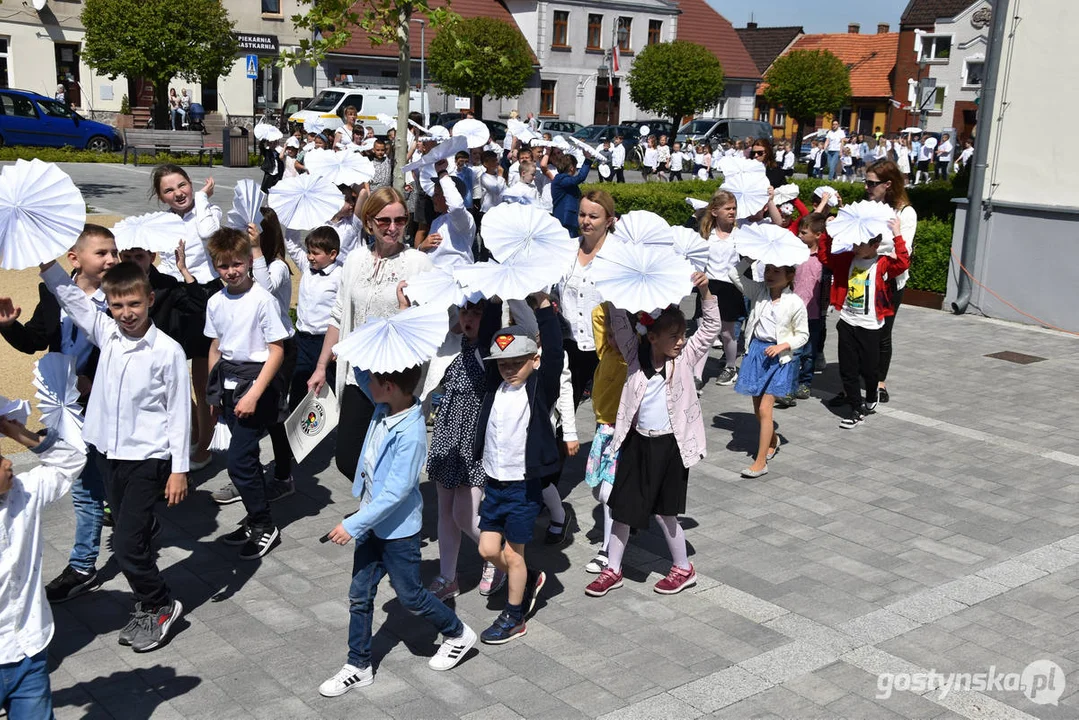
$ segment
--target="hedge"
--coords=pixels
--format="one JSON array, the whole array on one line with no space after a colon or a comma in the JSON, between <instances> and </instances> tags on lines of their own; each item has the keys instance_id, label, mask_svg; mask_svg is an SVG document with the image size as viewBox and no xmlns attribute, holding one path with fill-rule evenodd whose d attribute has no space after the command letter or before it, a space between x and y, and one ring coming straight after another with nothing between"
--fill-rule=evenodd
<instances>
[{"instance_id":1,"label":"hedge","mask_svg":"<svg viewBox=\"0 0 1079 720\"><path fill-rule=\"evenodd\" d=\"M123 162L123 152L98 152L67 147L58 148L23 146L0 146L0 161L6 161L39 159L45 162L63 162L119 164ZM197 164L197 154L179 154L161 153L152 158L153 164L171 163L178 164ZM251 153L250 161L251 167L258 167L261 159L257 153ZM146 154L141 154L139 159L152 160Z\"/></svg>"}]
</instances>

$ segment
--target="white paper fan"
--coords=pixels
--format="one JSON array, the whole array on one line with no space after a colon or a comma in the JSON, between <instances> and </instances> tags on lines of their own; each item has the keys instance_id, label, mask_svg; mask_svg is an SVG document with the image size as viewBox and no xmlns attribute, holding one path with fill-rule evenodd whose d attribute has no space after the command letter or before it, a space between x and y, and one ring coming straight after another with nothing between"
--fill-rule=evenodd
<instances>
[{"instance_id":1,"label":"white paper fan","mask_svg":"<svg viewBox=\"0 0 1079 720\"><path fill-rule=\"evenodd\" d=\"M383 113L377 113L375 117L381 123L389 127L396 127L396 118Z\"/></svg>"},{"instance_id":2,"label":"white paper fan","mask_svg":"<svg viewBox=\"0 0 1079 720\"><path fill-rule=\"evenodd\" d=\"M419 159L408 164L403 167L403 172L410 172L429 165L433 166L439 161L452 159L457 152L468 150L467 138L463 136L457 136L439 144L429 152L423 155Z\"/></svg>"},{"instance_id":3,"label":"white paper fan","mask_svg":"<svg viewBox=\"0 0 1079 720\"><path fill-rule=\"evenodd\" d=\"M690 197L686 197L685 202L695 211L704 209L708 206L709 202L704 200L699 199Z\"/></svg>"},{"instance_id":4,"label":"white paper fan","mask_svg":"<svg viewBox=\"0 0 1079 720\"><path fill-rule=\"evenodd\" d=\"M156 253L174 253L186 232L185 224L179 215L166 211L162 211L125 218L112 228L117 248L120 252L134 248L139 248Z\"/></svg>"},{"instance_id":5,"label":"white paper fan","mask_svg":"<svg viewBox=\"0 0 1079 720\"><path fill-rule=\"evenodd\" d=\"M373 372L394 372L422 364L432 358L444 340L449 328L449 315L445 308L434 303L405 309L391 317L372 320L359 327L333 348L335 354L356 368Z\"/></svg>"},{"instance_id":6,"label":"white paper fan","mask_svg":"<svg viewBox=\"0 0 1079 720\"><path fill-rule=\"evenodd\" d=\"M224 417L219 417L214 428L208 450L215 452L227 453L231 444L231 431Z\"/></svg>"},{"instance_id":7,"label":"white paper fan","mask_svg":"<svg viewBox=\"0 0 1079 720\"><path fill-rule=\"evenodd\" d=\"M524 207L516 204L503 204L493 208L484 215L482 231L483 244L498 262L508 262L512 260L543 260L568 267L577 253L578 245L563 226L551 215L538 207L529 205Z\"/></svg>"},{"instance_id":8,"label":"white paper fan","mask_svg":"<svg viewBox=\"0 0 1079 720\"><path fill-rule=\"evenodd\" d=\"M765 173L739 173L726 176L720 188L730 192L735 195L737 206L736 217L740 219L752 216L762 209L769 202L768 190L770 186Z\"/></svg>"},{"instance_id":9,"label":"white paper fan","mask_svg":"<svg viewBox=\"0 0 1079 720\"><path fill-rule=\"evenodd\" d=\"M442 125L432 125L427 129L428 135L435 138L440 141L445 140L451 137L451 131Z\"/></svg>"},{"instance_id":10,"label":"white paper fan","mask_svg":"<svg viewBox=\"0 0 1079 720\"><path fill-rule=\"evenodd\" d=\"M693 268L689 261L671 252L669 248L622 242L604 244L592 262L592 274L597 291L603 299L612 303L615 307L633 312L643 311L648 312L680 302L692 289L691 277Z\"/></svg>"},{"instance_id":11,"label":"white paper fan","mask_svg":"<svg viewBox=\"0 0 1079 720\"><path fill-rule=\"evenodd\" d=\"M720 171L726 179L732 176L743 174L760 175L766 175L766 167L761 163L743 156L725 156L719 160L718 165Z\"/></svg>"},{"instance_id":12,"label":"white paper fan","mask_svg":"<svg viewBox=\"0 0 1079 720\"><path fill-rule=\"evenodd\" d=\"M275 126L268 123L259 123L255 125L253 133L257 140L262 141L275 142L283 137L283 133Z\"/></svg>"},{"instance_id":13,"label":"white paper fan","mask_svg":"<svg viewBox=\"0 0 1079 720\"><path fill-rule=\"evenodd\" d=\"M326 127L324 120L321 118L316 117L307 119L303 122L305 133L321 133Z\"/></svg>"},{"instance_id":14,"label":"white paper fan","mask_svg":"<svg viewBox=\"0 0 1079 720\"><path fill-rule=\"evenodd\" d=\"M697 178L702 181L707 181L709 178L708 171L704 168L700 168L697 173Z\"/></svg>"},{"instance_id":15,"label":"white paper fan","mask_svg":"<svg viewBox=\"0 0 1079 720\"><path fill-rule=\"evenodd\" d=\"M736 249L739 254L754 259L765 265L786 266L796 266L809 259L809 249L800 239L788 230L776 225L767 223L756 223L742 226L734 236Z\"/></svg>"},{"instance_id":16,"label":"white paper fan","mask_svg":"<svg viewBox=\"0 0 1079 720\"><path fill-rule=\"evenodd\" d=\"M832 186L822 185L814 189L813 194L815 197L820 198L826 193L830 194L828 202L829 207L835 207L838 203L838 193Z\"/></svg>"},{"instance_id":17,"label":"white paper fan","mask_svg":"<svg viewBox=\"0 0 1079 720\"><path fill-rule=\"evenodd\" d=\"M525 123L516 119L508 119L507 124L508 132L515 138L524 143L528 144L533 142L542 140L542 136L538 133L534 131Z\"/></svg>"},{"instance_id":18,"label":"white paper fan","mask_svg":"<svg viewBox=\"0 0 1079 720\"><path fill-rule=\"evenodd\" d=\"M224 222L225 226L246 232L248 224L255 224L261 232L262 215L261 208L266 206L268 197L261 189L258 183L250 179L241 179L235 184L233 203L232 207L227 214Z\"/></svg>"},{"instance_id":19,"label":"white paper fan","mask_svg":"<svg viewBox=\"0 0 1079 720\"><path fill-rule=\"evenodd\" d=\"M635 210L622 215L615 224L611 234L613 238L626 243L662 246L669 247L673 244L672 228L662 217L655 213L649 211Z\"/></svg>"},{"instance_id":20,"label":"white paper fan","mask_svg":"<svg viewBox=\"0 0 1079 720\"><path fill-rule=\"evenodd\" d=\"M468 302L475 302L483 297L480 293L465 291L453 276L453 267L447 268L436 268L417 274L407 280L403 292L412 302L418 305L434 304L446 308L452 305L462 306Z\"/></svg>"},{"instance_id":21,"label":"white paper fan","mask_svg":"<svg viewBox=\"0 0 1079 720\"><path fill-rule=\"evenodd\" d=\"M895 211L883 202L863 200L840 208L836 217L827 224L827 232L832 238L832 253L840 253L849 251L856 245L865 243L880 235L884 242L891 241L894 236L889 226L889 221L895 218Z\"/></svg>"},{"instance_id":22,"label":"white paper fan","mask_svg":"<svg viewBox=\"0 0 1079 720\"><path fill-rule=\"evenodd\" d=\"M705 238L701 237L700 233L690 228L680 227L673 227L673 250L679 255L689 261L695 271L704 272L707 266L710 248L709 243Z\"/></svg>"},{"instance_id":23,"label":"white paper fan","mask_svg":"<svg viewBox=\"0 0 1079 720\"><path fill-rule=\"evenodd\" d=\"M9 419L25 425L30 415L30 405L28 401L20 399L15 400L0 396L0 419Z\"/></svg>"},{"instance_id":24,"label":"white paper fan","mask_svg":"<svg viewBox=\"0 0 1079 720\"><path fill-rule=\"evenodd\" d=\"M598 170L599 175L604 179L609 179L612 173L610 165L604 163L599 165Z\"/></svg>"},{"instance_id":25,"label":"white paper fan","mask_svg":"<svg viewBox=\"0 0 1079 720\"><path fill-rule=\"evenodd\" d=\"M310 174L326 178L335 185L353 185L367 183L373 178L375 170L370 160L357 152L337 152L326 149L315 149L305 155L304 164Z\"/></svg>"},{"instance_id":26,"label":"white paper fan","mask_svg":"<svg viewBox=\"0 0 1079 720\"><path fill-rule=\"evenodd\" d=\"M454 277L467 292L481 294L485 298L492 298L496 296L504 300L519 300L527 298L529 294L539 291L560 281L569 267L568 264L559 264L542 259L528 259L502 264L492 261L483 262L458 267L453 270Z\"/></svg>"},{"instance_id":27,"label":"white paper fan","mask_svg":"<svg viewBox=\"0 0 1079 720\"><path fill-rule=\"evenodd\" d=\"M277 214L282 225L288 229L305 230L317 227L329 221L340 209L343 203L343 194L329 179L308 174L283 179L270 190L268 201L269 205Z\"/></svg>"},{"instance_id":28,"label":"white paper fan","mask_svg":"<svg viewBox=\"0 0 1079 720\"><path fill-rule=\"evenodd\" d=\"M587 155L594 158L601 159L603 158L602 154L590 145L576 137L570 136L568 140L579 148Z\"/></svg>"},{"instance_id":29,"label":"white paper fan","mask_svg":"<svg viewBox=\"0 0 1079 720\"><path fill-rule=\"evenodd\" d=\"M68 444L85 452L86 447L82 437L83 420L78 391L74 357L51 351L35 363L33 383L36 390L35 396L43 425L56 432Z\"/></svg>"},{"instance_id":30,"label":"white paper fan","mask_svg":"<svg viewBox=\"0 0 1079 720\"><path fill-rule=\"evenodd\" d=\"M55 165L35 159L28 161L19 159L14 164L4 167L0 179L0 264L4 269L17 270L30 268L55 259L68 251L84 228L86 221L86 206L81 194L69 176Z\"/></svg>"},{"instance_id":31,"label":"white paper fan","mask_svg":"<svg viewBox=\"0 0 1079 720\"><path fill-rule=\"evenodd\" d=\"M773 197L775 203L778 205L789 203L799 197L799 188L796 184L790 183L781 186L775 189Z\"/></svg>"},{"instance_id":32,"label":"white paper fan","mask_svg":"<svg viewBox=\"0 0 1079 720\"><path fill-rule=\"evenodd\" d=\"M481 148L489 142L491 138L490 130L482 121L466 118L455 123L452 129L453 136L462 136L466 138L469 149Z\"/></svg>"}]
</instances>

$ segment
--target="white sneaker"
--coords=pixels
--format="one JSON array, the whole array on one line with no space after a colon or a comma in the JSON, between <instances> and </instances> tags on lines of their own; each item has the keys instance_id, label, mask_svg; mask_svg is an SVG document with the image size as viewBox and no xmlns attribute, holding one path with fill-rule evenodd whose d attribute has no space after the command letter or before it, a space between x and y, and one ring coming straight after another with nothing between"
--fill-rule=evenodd
<instances>
[{"instance_id":1,"label":"white sneaker","mask_svg":"<svg viewBox=\"0 0 1079 720\"><path fill-rule=\"evenodd\" d=\"M607 554L602 553L598 553L584 568L587 573L594 574L598 574L608 567L609 562Z\"/></svg>"},{"instance_id":2,"label":"white sneaker","mask_svg":"<svg viewBox=\"0 0 1079 720\"><path fill-rule=\"evenodd\" d=\"M464 624L464 632L459 638L446 638L436 654L429 660L429 666L432 670L441 671L450 670L458 664L477 643L477 635L468 625Z\"/></svg>"},{"instance_id":3,"label":"white sneaker","mask_svg":"<svg viewBox=\"0 0 1079 720\"><path fill-rule=\"evenodd\" d=\"M337 673L319 686L319 693L325 697L338 697L355 688L363 687L373 683L373 671L371 666L361 669L350 664L345 664Z\"/></svg>"}]
</instances>

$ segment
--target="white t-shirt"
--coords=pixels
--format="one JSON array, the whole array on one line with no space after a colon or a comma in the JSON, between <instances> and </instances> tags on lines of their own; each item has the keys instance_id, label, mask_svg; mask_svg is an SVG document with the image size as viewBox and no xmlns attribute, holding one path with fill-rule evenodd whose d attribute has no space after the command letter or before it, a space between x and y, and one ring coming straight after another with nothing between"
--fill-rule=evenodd
<instances>
[{"instance_id":1,"label":"white t-shirt","mask_svg":"<svg viewBox=\"0 0 1079 720\"><path fill-rule=\"evenodd\" d=\"M945 162L951 162L954 147L950 140L940 143L938 148L939 154L938 159Z\"/></svg>"},{"instance_id":2,"label":"white t-shirt","mask_svg":"<svg viewBox=\"0 0 1079 720\"><path fill-rule=\"evenodd\" d=\"M645 392L640 405L637 417L636 427L642 430L657 433L672 432L667 400L666 379L661 373L657 372L648 379Z\"/></svg>"},{"instance_id":3,"label":"white t-shirt","mask_svg":"<svg viewBox=\"0 0 1079 720\"><path fill-rule=\"evenodd\" d=\"M730 271L737 266L739 258L735 245L733 232L726 238L720 238L714 229L709 237L709 250L706 268L706 275L712 280L718 280L731 283Z\"/></svg>"},{"instance_id":4,"label":"white t-shirt","mask_svg":"<svg viewBox=\"0 0 1079 720\"><path fill-rule=\"evenodd\" d=\"M207 306L204 335L218 340L218 349L223 359L233 362L265 362L269 359L268 343L288 339L294 332L282 323L280 310L276 299L266 290L255 283L247 292L236 296L225 288L211 296Z\"/></svg>"},{"instance_id":5,"label":"white t-shirt","mask_svg":"<svg viewBox=\"0 0 1079 720\"><path fill-rule=\"evenodd\" d=\"M778 321L776 315L776 302L774 301L768 303L760 315L757 323L753 331L754 337L769 344L775 344L778 336L777 331Z\"/></svg>"},{"instance_id":6,"label":"white t-shirt","mask_svg":"<svg viewBox=\"0 0 1079 720\"><path fill-rule=\"evenodd\" d=\"M654 171L658 166L659 159L657 148L647 148L644 153L643 165Z\"/></svg>"},{"instance_id":7,"label":"white t-shirt","mask_svg":"<svg viewBox=\"0 0 1079 720\"><path fill-rule=\"evenodd\" d=\"M933 157L933 151L936 146L937 142L935 138L930 137L923 142L919 151L918 158L919 162L925 162L931 160Z\"/></svg>"},{"instance_id":8,"label":"white t-shirt","mask_svg":"<svg viewBox=\"0 0 1079 720\"><path fill-rule=\"evenodd\" d=\"M840 151L842 146L842 142L846 137L845 131L841 129L828 131L826 135L827 143L826 151Z\"/></svg>"},{"instance_id":9,"label":"white t-shirt","mask_svg":"<svg viewBox=\"0 0 1079 720\"><path fill-rule=\"evenodd\" d=\"M966 147L961 153L957 161L957 166L961 166L965 167L969 162L974 153L973 147Z\"/></svg>"},{"instance_id":10,"label":"white t-shirt","mask_svg":"<svg viewBox=\"0 0 1079 720\"><path fill-rule=\"evenodd\" d=\"M879 258L874 257L869 259L854 259L851 264L847 284L848 288L846 298L840 313L840 319L852 326L870 329L880 329L883 325L883 320L878 319L875 304L877 271L875 266Z\"/></svg>"},{"instance_id":11,"label":"white t-shirt","mask_svg":"<svg viewBox=\"0 0 1079 720\"><path fill-rule=\"evenodd\" d=\"M531 414L526 383L516 387L504 382L496 392L486 428L482 465L488 476L504 482L524 480L527 435Z\"/></svg>"}]
</instances>

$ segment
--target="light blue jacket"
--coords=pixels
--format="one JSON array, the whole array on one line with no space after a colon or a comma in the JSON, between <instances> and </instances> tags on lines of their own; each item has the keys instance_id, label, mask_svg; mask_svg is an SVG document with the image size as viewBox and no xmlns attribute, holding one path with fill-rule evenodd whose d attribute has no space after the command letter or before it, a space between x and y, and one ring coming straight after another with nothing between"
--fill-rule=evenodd
<instances>
[{"instance_id":1,"label":"light blue jacket","mask_svg":"<svg viewBox=\"0 0 1079 720\"><path fill-rule=\"evenodd\" d=\"M420 531L422 522L422 499L419 487L420 474L425 464L427 449L427 434L421 405L417 403L412 406L405 418L391 428L377 454L373 472L370 502L342 522L348 534L358 539L370 530L380 539L396 539L412 536ZM366 479L363 463L374 428L389 414L389 405L378 403L368 429L354 479L352 493L356 497L363 495ZM367 372L357 372L356 377L365 395L371 378Z\"/></svg>"}]
</instances>

